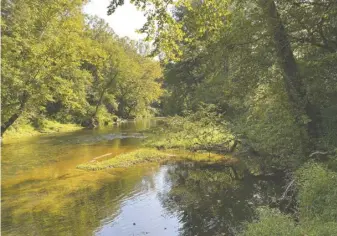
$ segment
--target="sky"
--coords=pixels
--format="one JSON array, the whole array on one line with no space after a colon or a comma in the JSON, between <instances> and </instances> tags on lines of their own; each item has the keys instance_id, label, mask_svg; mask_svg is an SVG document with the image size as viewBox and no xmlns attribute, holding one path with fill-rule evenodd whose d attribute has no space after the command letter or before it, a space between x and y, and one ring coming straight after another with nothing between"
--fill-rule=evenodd
<instances>
[{"instance_id":1,"label":"sky","mask_svg":"<svg viewBox=\"0 0 337 236\"><path fill-rule=\"evenodd\" d=\"M139 29L143 26L147 19L144 17L142 12L138 11L134 5L130 4L129 0L125 0L125 5L118 7L115 13L109 16L107 14L107 7L111 0L90 0L90 2L84 6L84 13L92 15L96 15L106 20L111 27L115 32L117 34L121 37L125 37L126 36L134 40L138 40L144 38L144 35L141 35L135 32L135 30Z\"/></svg>"}]
</instances>

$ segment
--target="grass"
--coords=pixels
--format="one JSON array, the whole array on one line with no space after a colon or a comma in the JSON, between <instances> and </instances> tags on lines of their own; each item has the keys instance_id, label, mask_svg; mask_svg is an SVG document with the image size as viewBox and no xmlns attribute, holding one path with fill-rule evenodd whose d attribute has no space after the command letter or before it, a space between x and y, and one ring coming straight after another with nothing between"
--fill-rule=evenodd
<instances>
[{"instance_id":1,"label":"grass","mask_svg":"<svg viewBox=\"0 0 337 236\"><path fill-rule=\"evenodd\" d=\"M157 162L161 161L166 160L171 157L173 157L173 155L152 149L140 149L135 151L118 155L110 159L99 162L92 162L84 164L81 164L77 166L78 169L91 170L100 170L104 169L113 168L127 167L138 164L150 162Z\"/></svg>"},{"instance_id":2,"label":"grass","mask_svg":"<svg viewBox=\"0 0 337 236\"><path fill-rule=\"evenodd\" d=\"M23 137L34 136L40 134L40 132L35 129L32 125L28 124L22 124L24 125L16 126L14 125L10 127L9 128L4 134L4 138L18 138Z\"/></svg>"},{"instance_id":3,"label":"grass","mask_svg":"<svg viewBox=\"0 0 337 236\"><path fill-rule=\"evenodd\" d=\"M53 133L64 132L68 132L77 130L82 129L82 127L78 125L74 124L63 124L55 121L49 120L44 120L38 128L36 128L32 125L29 123L25 123L15 124L12 126L5 132L4 137L7 140L22 138L23 138L40 135L43 134Z\"/></svg>"},{"instance_id":4,"label":"grass","mask_svg":"<svg viewBox=\"0 0 337 236\"><path fill-rule=\"evenodd\" d=\"M222 163L226 162L228 163L232 163L234 159L224 156L213 154L210 157L208 153L195 153L193 154L188 152L176 151L173 150L169 153L163 151L159 151L155 149L146 148L142 148L128 153L124 153L103 161L99 162L94 162L92 161L88 163L78 165L76 168L86 170L93 170L91 171L113 168L119 168L128 167L139 164L153 162L159 162L167 160L185 160L201 162L208 163Z\"/></svg>"},{"instance_id":5,"label":"grass","mask_svg":"<svg viewBox=\"0 0 337 236\"><path fill-rule=\"evenodd\" d=\"M78 130L84 128L80 126L75 124L63 124L55 121L49 120L44 120L41 126L41 128L39 128L39 132L42 133L51 133L64 132L68 132Z\"/></svg>"}]
</instances>

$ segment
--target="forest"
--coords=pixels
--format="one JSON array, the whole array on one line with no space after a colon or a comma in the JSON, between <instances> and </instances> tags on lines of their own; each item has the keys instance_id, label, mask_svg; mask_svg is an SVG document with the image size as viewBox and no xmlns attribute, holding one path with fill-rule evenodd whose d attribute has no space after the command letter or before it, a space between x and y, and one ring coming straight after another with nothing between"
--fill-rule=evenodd
<instances>
[{"instance_id":1,"label":"forest","mask_svg":"<svg viewBox=\"0 0 337 236\"><path fill-rule=\"evenodd\" d=\"M145 56L149 53L149 45L144 42L136 42L126 38L119 38L103 19L84 15L82 9L84 2L80 0L74 1L44 1L38 0L26 1L6 1L2 2L2 67L1 99L2 111L1 136L13 125L19 128L28 123L37 129L43 129L44 125L50 121L78 124L87 127L94 127L110 123L118 118L131 118L149 116L156 113L156 104L162 93L162 71L159 63Z\"/></svg>"},{"instance_id":2,"label":"forest","mask_svg":"<svg viewBox=\"0 0 337 236\"><path fill-rule=\"evenodd\" d=\"M3 0L1 16L2 21L1 116L1 136L7 132L12 132L28 125L41 131L46 123L74 124L88 128L106 126L124 119L136 119L155 116L166 117L163 125L155 130L156 135L149 145L159 150L181 148L194 152L203 150L208 153L229 154L238 158L248 166L248 170L252 176L272 176L280 172L285 174L286 182L283 194L276 204L289 204L285 207L260 207L258 219L246 223L244 229L237 235L337 235L337 14L337 2L333 0L130 0L148 19L139 32L146 34L146 40L137 42L117 36L104 20L86 15L82 12L84 2L80 0ZM107 14L111 15L124 4L124 0L112 0L107 8Z\"/></svg>"}]
</instances>

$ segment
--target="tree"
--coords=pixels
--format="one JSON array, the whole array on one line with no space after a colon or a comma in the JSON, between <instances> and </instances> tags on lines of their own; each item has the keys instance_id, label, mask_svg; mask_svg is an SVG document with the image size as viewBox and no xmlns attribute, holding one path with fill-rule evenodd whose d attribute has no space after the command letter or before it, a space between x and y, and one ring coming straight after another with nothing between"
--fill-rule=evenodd
<instances>
[{"instance_id":1,"label":"tree","mask_svg":"<svg viewBox=\"0 0 337 236\"><path fill-rule=\"evenodd\" d=\"M336 63L335 42L335 24L337 4L333 1L300 2L291 0L284 1L268 0L244 1L172 1L141 0L132 2L144 11L148 21L140 31L148 35L149 40L154 40L155 51L164 54L166 61L172 62L167 66L166 80L169 92L168 99L176 97L176 93L185 94L178 104L171 101L172 106L180 105L184 109L191 109L199 102L214 103L227 114L226 118L231 121L237 136L245 137L250 145L262 152L275 154L280 157L291 156L306 156L314 148L327 148L335 138L326 141L325 136L333 137L332 133L321 127L334 123L331 119L325 122L324 114L328 110L331 118L336 90L322 84L335 85L333 64ZM110 14L124 1L112 1L109 10ZM309 65L316 65L316 78L309 74L314 72ZM319 98L318 91L325 96L324 102ZM324 63L317 64L318 58L325 58ZM181 110L176 110L177 114L181 114Z\"/></svg>"},{"instance_id":2,"label":"tree","mask_svg":"<svg viewBox=\"0 0 337 236\"><path fill-rule=\"evenodd\" d=\"M111 122L120 113L123 118L142 116L150 113L152 103L158 100L161 93L161 70L159 62L138 54L135 42L119 38L107 24L104 20L94 17L87 17L82 12L83 0L69 1L62 0L54 1L28 0L30 1L14 0L16 1L3 1L2 24L2 91L1 95L2 111L1 135L18 120L29 122L38 127L43 119L52 119L62 122L68 122L91 126L96 126ZM120 95L122 86L127 91ZM129 109L126 113L120 111L124 109Z\"/></svg>"},{"instance_id":3,"label":"tree","mask_svg":"<svg viewBox=\"0 0 337 236\"><path fill-rule=\"evenodd\" d=\"M82 37L84 21L81 11L83 1L48 1L32 0L26 1L17 0L13 1L2 1L4 11L2 15L2 91L2 113L1 136L22 114L32 112L36 113L40 112L46 102L62 99L65 106L77 109L86 103L84 95L88 84L89 72L80 69L81 59L86 58L86 42Z\"/></svg>"},{"instance_id":4,"label":"tree","mask_svg":"<svg viewBox=\"0 0 337 236\"><path fill-rule=\"evenodd\" d=\"M92 89L90 93L90 99L95 108L92 116L93 120L97 120L97 113L102 104L106 106L110 111L123 118L128 118L146 115L150 109L151 104L158 99L161 94L160 82L161 70L159 63L143 56L138 54L137 44L133 41L126 38L118 38L113 32L106 22L98 18L91 18L89 21L89 27L88 32L93 41L93 47L98 49L97 52L101 52L94 61L87 63L93 75L94 80Z\"/></svg>"}]
</instances>

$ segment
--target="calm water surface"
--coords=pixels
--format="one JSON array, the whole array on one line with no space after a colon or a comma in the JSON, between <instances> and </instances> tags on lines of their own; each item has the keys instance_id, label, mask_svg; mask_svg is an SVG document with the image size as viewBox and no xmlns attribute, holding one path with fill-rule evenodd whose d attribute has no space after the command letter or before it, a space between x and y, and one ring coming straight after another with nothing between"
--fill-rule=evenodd
<instances>
[{"instance_id":1,"label":"calm water surface","mask_svg":"<svg viewBox=\"0 0 337 236\"><path fill-rule=\"evenodd\" d=\"M61 235L110 235L123 236L144 235L167 236L184 235L188 236L203 235L236 235L244 222L255 218L255 207L266 204L280 194L279 182L246 179L238 181L233 179L230 169L217 166L208 166L187 162L144 165L130 168L91 172L76 169L76 165L92 160L98 156L110 153L114 155L136 149L144 139L143 131L156 125L157 120L126 123L109 129L85 130L69 133L36 137L19 142L3 143L2 152L2 218L1 227L2 235Z\"/></svg>"}]
</instances>

